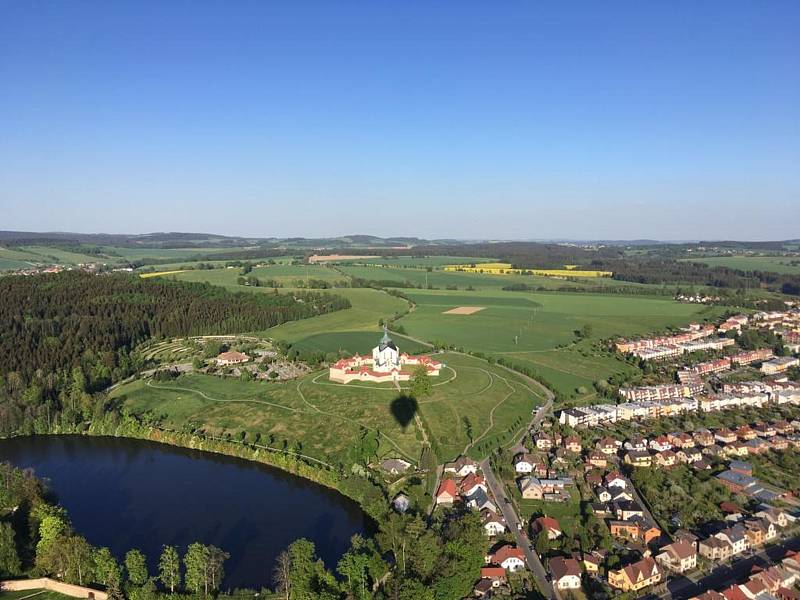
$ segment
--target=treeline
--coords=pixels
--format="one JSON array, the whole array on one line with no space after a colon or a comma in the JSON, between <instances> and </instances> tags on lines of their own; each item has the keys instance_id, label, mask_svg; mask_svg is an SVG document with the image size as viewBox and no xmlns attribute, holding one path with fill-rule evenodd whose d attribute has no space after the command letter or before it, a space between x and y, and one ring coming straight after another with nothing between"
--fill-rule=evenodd
<instances>
[{"instance_id":1,"label":"treeline","mask_svg":"<svg viewBox=\"0 0 800 600\"><path fill-rule=\"evenodd\" d=\"M305 539L296 540L277 560L273 574L273 580L277 592L289 599L348 600L456 600L469 596L483 562L486 541L478 514L473 512L453 512L445 517L428 522L420 516L391 514L373 541L357 535L352 538L350 548L338 562L335 575L317 558L313 543ZM384 553L394 557L394 567L391 571L383 558Z\"/></svg>"},{"instance_id":2,"label":"treeline","mask_svg":"<svg viewBox=\"0 0 800 600\"><path fill-rule=\"evenodd\" d=\"M137 549L128 550L121 564L107 547L95 547L74 529L64 508L51 503L47 491L39 480L29 471L24 471L5 463L0 463L0 505L17 509L6 512L0 519L0 578L27 576L50 576L72 584L101 587L114 599L146 600L158 596L156 584L160 581L164 590L174 593L183 590L196 596L209 596L218 590L224 577L224 563L230 556L217 547L196 542L189 545L182 559L176 547L165 546L159 560L157 574L150 574L146 556Z\"/></svg>"},{"instance_id":3,"label":"treeline","mask_svg":"<svg viewBox=\"0 0 800 600\"><path fill-rule=\"evenodd\" d=\"M613 272L614 279L646 284L685 284L700 285L720 288L757 289L764 287L772 291L793 295L800 295L800 279L797 275L760 271L745 271L718 266L712 267L703 263L660 259L627 259L614 261L593 261L591 265Z\"/></svg>"},{"instance_id":4,"label":"treeline","mask_svg":"<svg viewBox=\"0 0 800 600\"><path fill-rule=\"evenodd\" d=\"M81 272L64 272L57 274L26 277L19 276L0 278L0 322L4 324L0 336L0 431L14 431L23 424L44 420L49 424L58 414L69 413L68 419L91 418L94 409L91 394L137 371L143 366L131 352L135 345L150 338L224 334L262 330L284 323L350 307L348 299L323 293L297 292L290 294L268 293L264 294L236 293L208 284L144 279L124 274L92 275Z\"/></svg>"}]
</instances>

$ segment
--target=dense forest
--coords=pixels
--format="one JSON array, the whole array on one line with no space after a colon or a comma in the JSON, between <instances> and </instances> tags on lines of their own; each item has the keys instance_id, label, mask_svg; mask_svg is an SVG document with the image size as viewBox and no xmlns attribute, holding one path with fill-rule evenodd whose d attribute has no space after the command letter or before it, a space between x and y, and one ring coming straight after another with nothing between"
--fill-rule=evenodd
<instances>
[{"instance_id":1,"label":"dense forest","mask_svg":"<svg viewBox=\"0 0 800 600\"><path fill-rule=\"evenodd\" d=\"M141 365L133 364L131 349L138 343L152 337L226 334L262 330L288 321L301 319L350 307L349 300L334 295L306 292L289 294L232 292L207 284L144 279L125 274L92 275L81 272L64 272L50 275L7 277L0 279L0 322L4 323L0 336L0 430L7 432L22 424L50 418L65 408L71 413L69 420L91 416L92 402L87 396L136 371Z\"/></svg>"}]
</instances>

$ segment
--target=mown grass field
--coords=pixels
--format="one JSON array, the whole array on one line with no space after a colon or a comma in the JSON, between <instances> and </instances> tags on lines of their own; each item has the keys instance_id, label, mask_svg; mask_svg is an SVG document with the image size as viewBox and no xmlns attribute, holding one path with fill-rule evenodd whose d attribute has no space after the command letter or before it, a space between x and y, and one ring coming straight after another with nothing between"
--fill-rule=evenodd
<instances>
[{"instance_id":1,"label":"mown grass field","mask_svg":"<svg viewBox=\"0 0 800 600\"><path fill-rule=\"evenodd\" d=\"M485 273L436 270L429 272L422 268L366 266L346 266L339 266L340 271L350 276L370 280L395 281L401 284L408 282L416 286L431 286L441 288L456 286L460 289L472 288L478 290L493 289L500 290L504 287L517 284L555 289L563 286L578 287L605 285L624 286L634 284L603 278L592 278L579 282L542 276L509 274L497 275Z\"/></svg>"},{"instance_id":2,"label":"mown grass field","mask_svg":"<svg viewBox=\"0 0 800 600\"><path fill-rule=\"evenodd\" d=\"M380 456L401 456L417 461L422 447L422 433L408 414L392 405L402 393L389 384L342 385L329 382L326 373L317 371L293 382L249 382L195 374L185 375L172 382L133 381L114 389L111 396L121 399L130 410L137 414L149 411L163 418L163 426L181 428L191 424L215 434L247 432L251 436L260 432L263 441L281 447L284 439L291 446L299 441L303 452L326 461L345 461L349 450L362 427L380 431ZM509 443L528 421L540 397L517 376L472 357L447 352L439 357L447 366L438 378L433 378L433 394L420 400L418 409L428 432L440 446L443 460L453 459L470 444L464 418L468 419L475 444L468 450L475 456L483 456L493 444Z\"/></svg>"},{"instance_id":3,"label":"mown grass field","mask_svg":"<svg viewBox=\"0 0 800 600\"><path fill-rule=\"evenodd\" d=\"M722 256L718 257L712 257L684 259L689 261L707 264L711 266L718 266L747 271L761 271L794 274L800 274L800 256L791 257L781 256ZM795 264L790 264L793 260Z\"/></svg>"},{"instance_id":4,"label":"mown grass field","mask_svg":"<svg viewBox=\"0 0 800 600\"><path fill-rule=\"evenodd\" d=\"M491 262L495 260L491 258L432 256L423 257L403 256L397 257L365 258L348 259L336 262L337 264L348 265L386 266L389 267L441 267L452 264L466 264Z\"/></svg>"},{"instance_id":5,"label":"mown grass field","mask_svg":"<svg viewBox=\"0 0 800 600\"><path fill-rule=\"evenodd\" d=\"M591 394L592 382L631 367L613 357L591 350L591 342L617 335L628 336L653 332L716 316L720 310L660 298L611 296L571 293L514 293L488 290L478 291L409 290L407 295L417 304L416 310L398 321L410 336L428 341L441 341L471 350L494 354L533 368L565 395L577 398ZM448 310L459 306L484 306L483 310L471 315L442 314ZM591 327L591 337L576 344L576 332L586 325ZM578 387L588 388L583 392L576 391Z\"/></svg>"}]
</instances>

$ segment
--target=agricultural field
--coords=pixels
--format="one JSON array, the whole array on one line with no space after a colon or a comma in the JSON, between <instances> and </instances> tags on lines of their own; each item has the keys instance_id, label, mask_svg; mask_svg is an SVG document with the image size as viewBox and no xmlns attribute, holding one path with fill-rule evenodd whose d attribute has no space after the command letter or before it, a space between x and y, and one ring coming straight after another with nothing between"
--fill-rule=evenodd
<instances>
[{"instance_id":1,"label":"agricultural field","mask_svg":"<svg viewBox=\"0 0 800 600\"><path fill-rule=\"evenodd\" d=\"M703 263L712 266L717 266L746 271L761 271L800 275L800 256L788 257L790 256L721 256L717 257L709 257L686 259L685 260L694 262Z\"/></svg>"},{"instance_id":2,"label":"agricultural field","mask_svg":"<svg viewBox=\"0 0 800 600\"><path fill-rule=\"evenodd\" d=\"M565 293L561 294L494 291L408 290L406 295L417 304L416 309L398 321L408 335L427 341L440 341L474 351L479 351L531 367L566 397L591 400L593 382L632 367L610 355L591 349L594 341L618 335L625 336L643 334L683 325L691 321L717 317L720 309L689 304L682 304L662 298L607 296L596 294ZM474 314L442 314L460 306L485 307ZM579 340L576 332L589 325L589 338Z\"/></svg>"},{"instance_id":3,"label":"agricultural field","mask_svg":"<svg viewBox=\"0 0 800 600\"><path fill-rule=\"evenodd\" d=\"M430 267L443 267L447 265L460 264L466 265L491 262L495 259L487 258L444 256L429 256L423 257L403 256L393 257L352 258L345 260L337 261L336 264L349 265L383 266L400 268L407 267L425 268Z\"/></svg>"},{"instance_id":4,"label":"agricultural field","mask_svg":"<svg viewBox=\"0 0 800 600\"><path fill-rule=\"evenodd\" d=\"M284 287L296 287L298 282L302 283L308 279L313 280L323 280L330 284L347 279L330 267L319 265L302 265L276 264L262 267L255 267L246 277L255 277L262 281L274 280ZM175 278L179 280L206 282L215 285L243 290L243 286L238 285L237 281L241 274L241 268L232 267L216 269L183 271Z\"/></svg>"},{"instance_id":5,"label":"agricultural field","mask_svg":"<svg viewBox=\"0 0 800 600\"><path fill-rule=\"evenodd\" d=\"M583 278L610 277L613 273L609 271L587 270L578 269L575 265L565 265L563 269L522 269L514 268L510 263L494 262L488 263L478 264L474 266L453 264L444 266L444 270L449 271L460 271L476 273L483 273L493 275L509 275L513 274L522 275L532 275L550 277L576 277Z\"/></svg>"},{"instance_id":6,"label":"agricultural field","mask_svg":"<svg viewBox=\"0 0 800 600\"><path fill-rule=\"evenodd\" d=\"M401 286L407 282L415 286L445 288L449 286L455 286L461 289L471 288L480 290L485 289L498 289L515 284L521 284L552 289L564 286L573 287L581 287L585 285L613 285L617 286L636 285L605 278L592 278L583 283L550 277L531 275L507 274L501 276L477 272L434 270L429 272L422 268L382 267L377 266L340 266L339 270L349 276L370 280L395 281Z\"/></svg>"},{"instance_id":7,"label":"agricultural field","mask_svg":"<svg viewBox=\"0 0 800 600\"><path fill-rule=\"evenodd\" d=\"M349 449L363 427L380 432L379 456L402 456L416 462L420 456L423 434L405 402L398 400L404 392L388 384L341 385L328 381L326 371L317 371L292 382L250 382L189 373L169 383L142 379L127 383L113 390L111 394L137 415L149 411L161 418L164 426L179 428L200 427L213 434L248 432L281 448L284 440L292 448L299 442L303 452L321 459L346 462ZM432 378L434 392L420 400L417 409L426 430L440 449L442 460L452 459L465 450L475 456L486 455L495 445L509 443L527 424L541 396L517 375L469 356L448 353L437 356L446 365L440 377Z\"/></svg>"}]
</instances>

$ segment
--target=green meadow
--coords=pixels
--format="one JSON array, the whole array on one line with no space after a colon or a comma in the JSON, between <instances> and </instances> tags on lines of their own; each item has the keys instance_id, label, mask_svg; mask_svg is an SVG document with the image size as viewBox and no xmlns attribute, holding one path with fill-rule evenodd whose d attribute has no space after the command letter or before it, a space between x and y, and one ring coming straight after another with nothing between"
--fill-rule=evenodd
<instances>
[{"instance_id":1,"label":"green meadow","mask_svg":"<svg viewBox=\"0 0 800 600\"><path fill-rule=\"evenodd\" d=\"M424 434L411 414L396 402L403 392L390 385L362 384L341 385L328 381L327 371L317 371L298 380L286 382L248 382L205 375L187 374L172 382L134 381L116 388L111 394L136 414L148 412L161 418L163 427L198 427L217 435L245 431L251 438L259 433L263 442L282 447L284 440L291 448L299 443L303 453L328 461L346 461L349 449L363 428L379 432L380 456L402 456L417 462L421 452L423 435L432 437L445 460L454 458L466 449L473 457L485 456L495 445L511 443L529 421L531 412L541 400L541 396L513 373L466 355L448 353L436 356L446 365L439 377L432 378L433 392L419 401L417 409L425 428Z\"/></svg>"},{"instance_id":2,"label":"green meadow","mask_svg":"<svg viewBox=\"0 0 800 600\"><path fill-rule=\"evenodd\" d=\"M689 261L703 263L712 266L717 266L746 271L761 271L800 275L800 256L786 257L788 256L720 256L718 257L710 257L685 259Z\"/></svg>"},{"instance_id":3,"label":"green meadow","mask_svg":"<svg viewBox=\"0 0 800 600\"><path fill-rule=\"evenodd\" d=\"M491 291L412 290L407 295L416 305L416 309L399 321L409 336L428 341L440 341L469 350L495 355L532 368L564 395L575 398L590 395L593 382L630 368L627 364L610 355L591 348L591 341L618 336L640 335L684 325L690 321L716 317L720 310L658 298L570 293L526 293ZM460 306L484 307L481 311L468 315L443 314L449 310ZM591 328L590 338L579 342L576 332L587 325Z\"/></svg>"}]
</instances>

